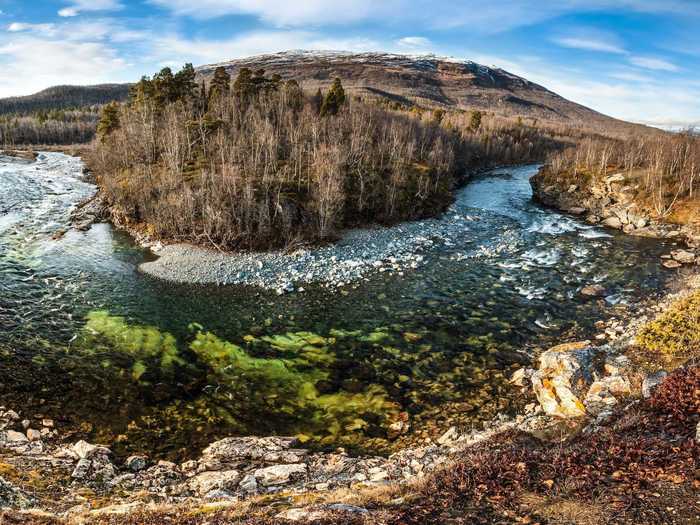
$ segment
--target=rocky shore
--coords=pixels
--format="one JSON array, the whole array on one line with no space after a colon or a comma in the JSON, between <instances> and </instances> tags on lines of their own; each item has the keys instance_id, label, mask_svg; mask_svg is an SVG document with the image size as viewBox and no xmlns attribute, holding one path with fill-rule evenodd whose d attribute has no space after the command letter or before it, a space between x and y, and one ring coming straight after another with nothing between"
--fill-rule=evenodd
<instances>
[{"instance_id":1,"label":"rocky shore","mask_svg":"<svg viewBox=\"0 0 700 525\"><path fill-rule=\"evenodd\" d=\"M669 269L675 269L687 265L700 264L700 226L692 224L671 224L657 217L645 207L639 204L635 198L636 186L622 172L602 178L592 180L586 185L566 184L562 178L550 179L546 165L531 180L534 199L544 205L576 216L585 217L586 222L622 231L630 235L671 240L678 243L678 248L665 255L662 264Z\"/></svg>"}]
</instances>

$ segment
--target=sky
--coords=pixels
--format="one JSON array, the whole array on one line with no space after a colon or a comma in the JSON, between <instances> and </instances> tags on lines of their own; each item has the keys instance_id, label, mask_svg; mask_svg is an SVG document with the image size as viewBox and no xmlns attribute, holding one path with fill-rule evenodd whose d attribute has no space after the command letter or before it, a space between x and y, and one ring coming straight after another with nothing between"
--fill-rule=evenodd
<instances>
[{"instance_id":1,"label":"sky","mask_svg":"<svg viewBox=\"0 0 700 525\"><path fill-rule=\"evenodd\" d=\"M187 62L200 65L246 56L294 49L385 52L449 56L499 67L538 83L570 99L614 117L661 126L700 126L700 0L0 0L0 97L29 94L58 84L91 84L134 81L165 66L176 68Z\"/></svg>"}]
</instances>

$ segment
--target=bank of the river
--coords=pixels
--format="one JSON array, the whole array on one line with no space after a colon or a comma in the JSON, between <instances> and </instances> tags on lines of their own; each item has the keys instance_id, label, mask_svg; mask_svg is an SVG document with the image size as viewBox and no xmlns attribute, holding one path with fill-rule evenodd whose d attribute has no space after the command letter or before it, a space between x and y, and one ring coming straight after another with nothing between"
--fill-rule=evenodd
<instances>
[{"instance_id":1,"label":"bank of the river","mask_svg":"<svg viewBox=\"0 0 700 525\"><path fill-rule=\"evenodd\" d=\"M543 166L531 180L534 198L543 205L584 218L590 224L602 225L607 228L618 230L633 236L669 239L678 243L679 248L665 255L663 265L670 269L675 269L685 265L700 264L700 224L694 222L695 213L678 214L670 213L666 216L660 216L652 211L648 205L639 201L636 197L638 181L624 172L612 173L606 176L579 177L576 184L570 184L571 179L561 174L554 175L548 166Z\"/></svg>"}]
</instances>

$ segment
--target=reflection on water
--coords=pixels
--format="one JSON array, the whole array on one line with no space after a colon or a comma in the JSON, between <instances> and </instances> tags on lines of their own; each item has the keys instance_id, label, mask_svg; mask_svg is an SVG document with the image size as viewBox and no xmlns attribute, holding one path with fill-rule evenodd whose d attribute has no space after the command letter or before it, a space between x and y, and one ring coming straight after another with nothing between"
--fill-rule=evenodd
<instances>
[{"instance_id":1,"label":"reflection on water","mask_svg":"<svg viewBox=\"0 0 700 525\"><path fill-rule=\"evenodd\" d=\"M505 378L529 350L559 339L589 335L593 321L657 288L662 281L657 257L666 250L660 242L612 234L533 205L528 181L536 167L503 169L477 179L461 191L444 219L460 226L448 228L424 254L426 264L401 276L379 273L365 282L338 292L308 286L305 293L280 297L246 287L192 287L164 283L140 274L135 268L149 255L107 225L97 225L86 232L71 231L56 241L51 236L66 225L71 207L95 190L80 179L81 163L58 154L45 154L33 165L0 161L0 388L6 398L68 422L84 421L84 430L94 439L117 440L119 449L150 447L167 454L184 454L216 437L232 434L294 433L313 443L383 450L454 423L468 425L512 407ZM582 285L600 282L609 290L608 301L585 300L578 293ZM400 438L408 418L414 432ZM426 222L426 237L439 221Z\"/></svg>"}]
</instances>

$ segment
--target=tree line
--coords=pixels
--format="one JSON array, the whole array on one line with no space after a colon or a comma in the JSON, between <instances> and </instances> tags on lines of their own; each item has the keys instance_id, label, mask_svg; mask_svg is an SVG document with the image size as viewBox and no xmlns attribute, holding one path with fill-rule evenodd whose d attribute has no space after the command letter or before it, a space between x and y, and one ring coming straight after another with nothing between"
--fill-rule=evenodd
<instances>
[{"instance_id":1,"label":"tree line","mask_svg":"<svg viewBox=\"0 0 700 525\"><path fill-rule=\"evenodd\" d=\"M635 136L622 139L605 138L601 137L583 139L575 146L550 157L548 168L551 176L562 179L572 177L587 183L613 173L623 172L636 187L638 201L648 203L653 211L660 217L666 217L672 213L678 204L687 199L697 199L700 191L700 137L692 130L682 133L662 133L646 136Z\"/></svg>"}]
</instances>

